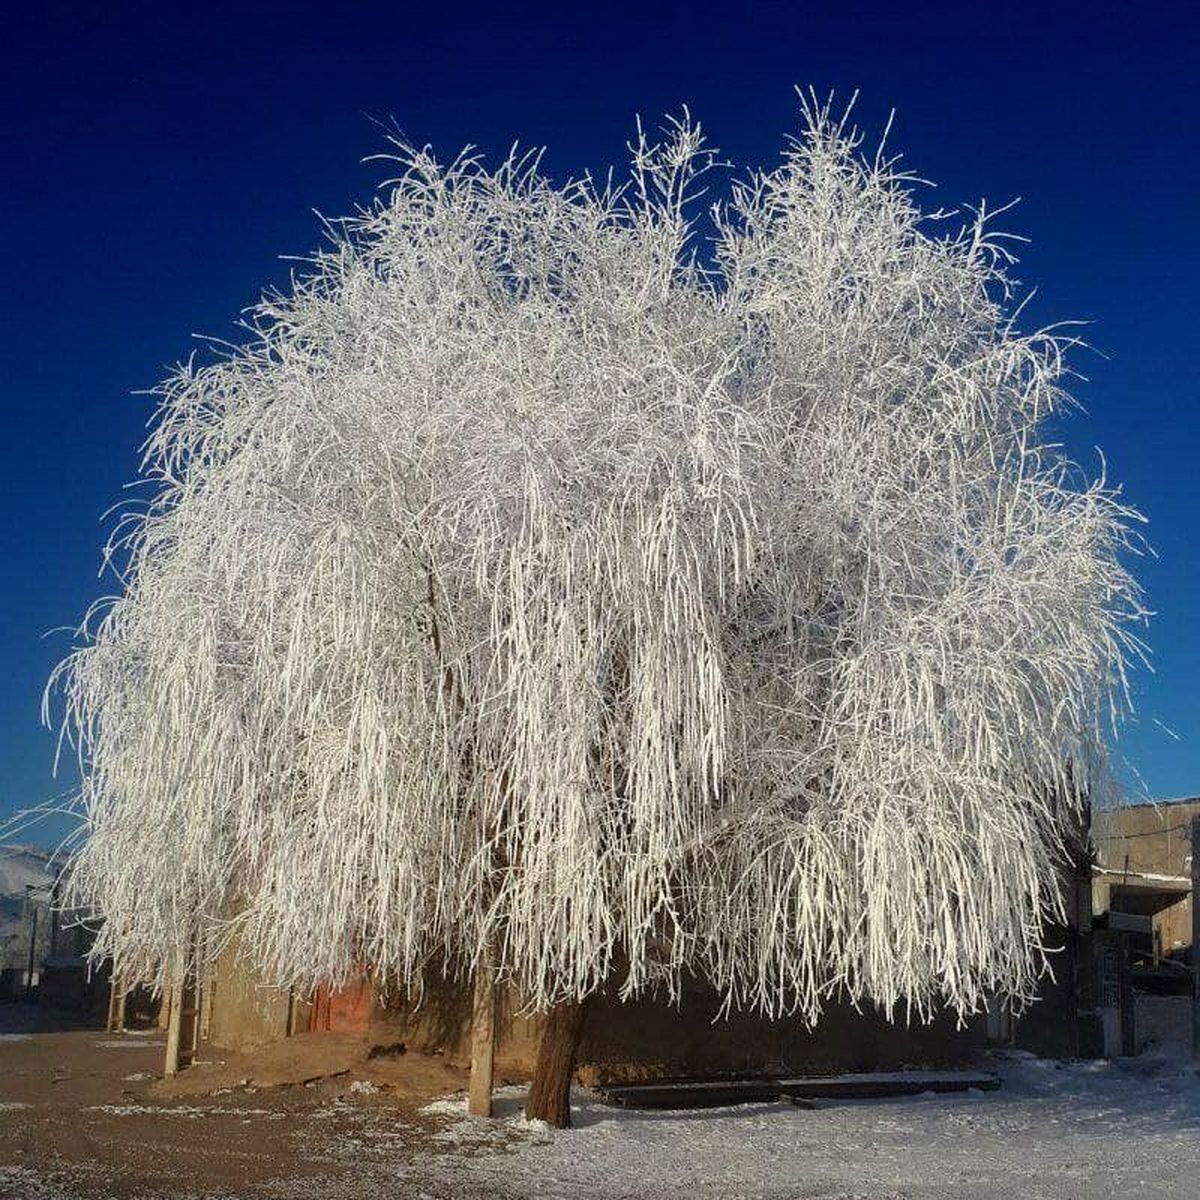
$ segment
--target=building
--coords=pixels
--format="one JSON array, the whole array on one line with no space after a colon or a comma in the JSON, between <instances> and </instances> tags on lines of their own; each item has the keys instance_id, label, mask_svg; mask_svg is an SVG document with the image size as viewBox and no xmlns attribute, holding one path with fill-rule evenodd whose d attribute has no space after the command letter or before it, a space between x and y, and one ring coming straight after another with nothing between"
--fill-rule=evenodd
<instances>
[{"instance_id":1,"label":"building","mask_svg":"<svg viewBox=\"0 0 1200 1200\"><path fill-rule=\"evenodd\" d=\"M1200 798L1187 798L1154 804L1131 805L1096 813L1093 823L1093 838L1097 851L1095 913L1110 914L1109 926L1115 922L1138 936L1134 950L1154 962L1164 960L1189 961L1192 938L1191 831L1193 821L1200 817Z\"/></svg>"},{"instance_id":2,"label":"building","mask_svg":"<svg viewBox=\"0 0 1200 1200\"><path fill-rule=\"evenodd\" d=\"M38 1002L46 1007L74 1011L83 1019L102 1019L109 1006L110 993L108 964L95 968L90 964L87 956L95 938L94 931L79 923L64 923L60 913L53 911L49 912L50 936L46 957L41 962Z\"/></svg>"},{"instance_id":3,"label":"building","mask_svg":"<svg viewBox=\"0 0 1200 1200\"><path fill-rule=\"evenodd\" d=\"M814 1030L797 1020L770 1020L744 1013L722 1018L717 995L697 984L678 1007L649 998L626 1002L604 994L590 1000L579 1055L579 1077L589 1084L669 1078L753 1074L793 1075L951 1066L970 1062L987 1044L987 1020L983 1014L961 1026L951 1013L927 1023L889 1022L873 1011L831 1004ZM429 985L419 1005L395 992L386 995L365 975L340 992L320 991L309 1001L257 981L245 960L230 946L208 981L207 1036L214 1046L249 1052L301 1031L357 1033L379 1046L402 1042L412 1050L441 1054L465 1066L469 1060L471 992L464 984L447 981ZM539 1044L541 1017L521 1013L516 995L502 988L498 990L495 1064L498 1077L527 1078L532 1072Z\"/></svg>"}]
</instances>

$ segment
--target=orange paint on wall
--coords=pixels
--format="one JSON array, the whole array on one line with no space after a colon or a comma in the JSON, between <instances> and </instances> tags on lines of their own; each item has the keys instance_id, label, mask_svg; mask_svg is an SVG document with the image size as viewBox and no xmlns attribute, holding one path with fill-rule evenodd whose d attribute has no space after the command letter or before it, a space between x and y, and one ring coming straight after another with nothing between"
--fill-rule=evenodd
<instances>
[{"instance_id":1,"label":"orange paint on wall","mask_svg":"<svg viewBox=\"0 0 1200 1200\"><path fill-rule=\"evenodd\" d=\"M313 1032L365 1033L369 1030L374 1009L374 993L370 975L363 974L340 989L334 991L325 986L317 990L310 1010L309 1030Z\"/></svg>"}]
</instances>

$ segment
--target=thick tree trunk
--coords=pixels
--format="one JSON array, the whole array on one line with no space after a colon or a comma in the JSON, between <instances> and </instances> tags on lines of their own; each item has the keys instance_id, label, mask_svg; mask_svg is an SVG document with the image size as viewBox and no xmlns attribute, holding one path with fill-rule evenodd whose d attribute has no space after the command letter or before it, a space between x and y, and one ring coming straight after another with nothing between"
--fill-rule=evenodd
<instances>
[{"instance_id":1,"label":"thick tree trunk","mask_svg":"<svg viewBox=\"0 0 1200 1200\"><path fill-rule=\"evenodd\" d=\"M557 1128L570 1128L570 1088L584 1021L584 1003L564 1002L551 1009L547 1015L539 1046L538 1056L525 1111L528 1119L540 1119Z\"/></svg>"},{"instance_id":2,"label":"thick tree trunk","mask_svg":"<svg viewBox=\"0 0 1200 1200\"><path fill-rule=\"evenodd\" d=\"M471 1115L488 1117L492 1115L494 1060L495 1008L495 971L489 955L485 954L477 966L474 987L471 1033L471 1050L468 1104L468 1111Z\"/></svg>"}]
</instances>

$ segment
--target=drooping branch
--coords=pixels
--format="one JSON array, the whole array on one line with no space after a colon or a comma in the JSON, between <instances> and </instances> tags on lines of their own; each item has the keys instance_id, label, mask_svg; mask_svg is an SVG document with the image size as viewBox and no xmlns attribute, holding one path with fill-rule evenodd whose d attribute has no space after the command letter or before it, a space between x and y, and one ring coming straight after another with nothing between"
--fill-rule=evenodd
<instances>
[{"instance_id":1,"label":"drooping branch","mask_svg":"<svg viewBox=\"0 0 1200 1200\"><path fill-rule=\"evenodd\" d=\"M263 301L245 347L167 380L144 468L161 490L124 536L123 590L58 676L81 757L88 837L72 866L68 902L108 915L94 952L117 957L129 984L159 980L191 927L215 956L235 933L269 979L300 988L347 979L365 959L386 979L415 987L434 958L465 971L492 944L497 975L539 1010L610 984L627 996L705 977L733 1004L815 1019L831 994L921 1014L944 1002L965 1013L995 990L1027 995L1040 969L1039 919L1056 901L1056 858L1081 802L1106 787L1106 737L1124 705L1126 663L1139 656L1140 593L1122 562L1138 518L1103 480L1088 484L1042 435L1046 418L1064 408L1064 340L1012 327L1007 244L982 213L956 235L926 225L906 178L859 148L845 121L810 104L805 133L775 169L736 187L715 218L714 269L698 267L688 196L710 157L693 122L677 123L660 146L638 141L631 190L548 182L534 158L516 156L492 172L470 155L445 166L410 148L388 195L347 223L290 292Z\"/></svg>"}]
</instances>

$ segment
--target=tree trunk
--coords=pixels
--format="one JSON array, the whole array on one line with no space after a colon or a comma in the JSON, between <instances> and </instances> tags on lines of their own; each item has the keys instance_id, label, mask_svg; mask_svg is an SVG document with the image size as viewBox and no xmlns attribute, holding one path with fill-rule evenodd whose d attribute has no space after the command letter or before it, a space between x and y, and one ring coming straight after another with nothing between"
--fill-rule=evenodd
<instances>
[{"instance_id":1,"label":"tree trunk","mask_svg":"<svg viewBox=\"0 0 1200 1200\"><path fill-rule=\"evenodd\" d=\"M495 994L495 971L489 955L485 952L477 966L474 984L471 1036L471 1050L468 1104L468 1111L470 1115L492 1117L494 1060Z\"/></svg>"},{"instance_id":2,"label":"tree trunk","mask_svg":"<svg viewBox=\"0 0 1200 1200\"><path fill-rule=\"evenodd\" d=\"M525 1111L527 1118L543 1120L555 1128L570 1128L570 1088L584 1021L584 1004L576 1002L565 1002L557 1005L548 1012L540 1041L537 1060Z\"/></svg>"},{"instance_id":3,"label":"tree trunk","mask_svg":"<svg viewBox=\"0 0 1200 1200\"><path fill-rule=\"evenodd\" d=\"M110 972L110 988L106 1026L107 1032L115 1032L119 1027L117 1021L118 1003L120 984L119 977L114 967Z\"/></svg>"},{"instance_id":4,"label":"tree trunk","mask_svg":"<svg viewBox=\"0 0 1200 1200\"><path fill-rule=\"evenodd\" d=\"M168 1020L164 1061L164 1077L170 1078L178 1074L180 1063L180 1047L182 1028L182 1009L184 980L182 969L172 974L168 992L170 1007Z\"/></svg>"}]
</instances>

